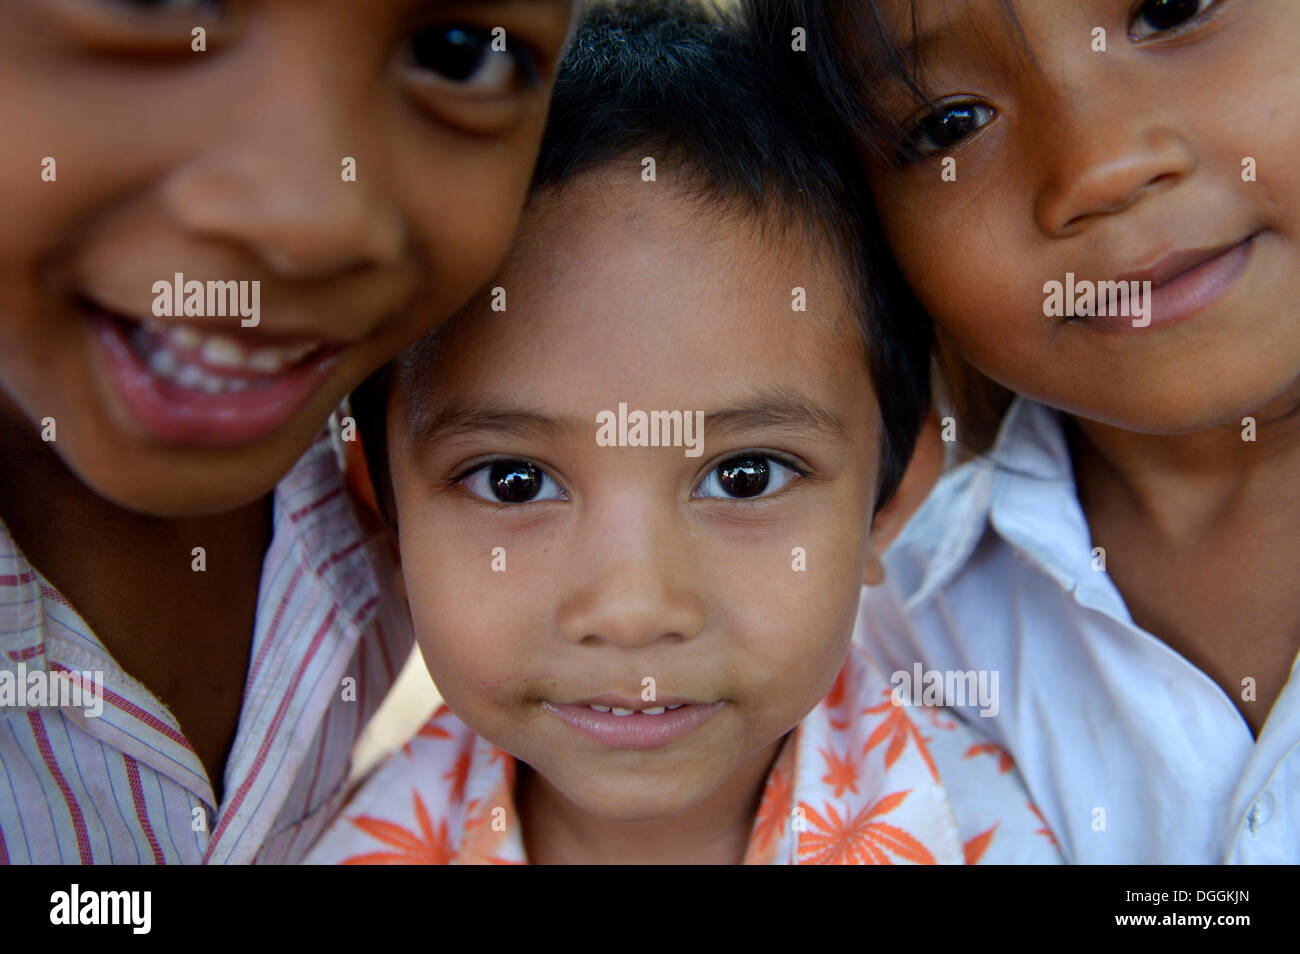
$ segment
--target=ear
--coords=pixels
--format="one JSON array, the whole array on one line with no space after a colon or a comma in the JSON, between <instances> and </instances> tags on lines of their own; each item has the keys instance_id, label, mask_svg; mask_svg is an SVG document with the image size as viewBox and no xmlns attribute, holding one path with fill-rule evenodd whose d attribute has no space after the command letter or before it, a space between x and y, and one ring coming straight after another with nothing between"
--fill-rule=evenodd
<instances>
[{"instance_id":1,"label":"ear","mask_svg":"<svg viewBox=\"0 0 1300 954\"><path fill-rule=\"evenodd\" d=\"M384 519L376 502L377 495L369 473L366 457L360 440L344 443L345 473L345 482L356 505L354 509L363 528L370 533L384 538L390 554L392 565L396 568L389 582L402 599L406 598L404 580L400 571L400 554L396 534Z\"/></svg>"},{"instance_id":2,"label":"ear","mask_svg":"<svg viewBox=\"0 0 1300 954\"><path fill-rule=\"evenodd\" d=\"M871 549L868 566L868 578L879 572L879 579L863 578L867 586L883 582L884 570L878 555L882 553L925 499L942 472L944 449L938 417L932 411L927 416L911 459L896 492L874 517L870 541Z\"/></svg>"},{"instance_id":3,"label":"ear","mask_svg":"<svg viewBox=\"0 0 1300 954\"><path fill-rule=\"evenodd\" d=\"M383 525L383 522L377 502L375 489L369 473L365 453L358 434L356 439L344 443L344 475L347 486L363 515L362 520L369 529L373 522Z\"/></svg>"},{"instance_id":4,"label":"ear","mask_svg":"<svg viewBox=\"0 0 1300 954\"><path fill-rule=\"evenodd\" d=\"M868 548L867 561L862 582L867 586L877 586L885 581L885 569L873 542L869 543Z\"/></svg>"}]
</instances>

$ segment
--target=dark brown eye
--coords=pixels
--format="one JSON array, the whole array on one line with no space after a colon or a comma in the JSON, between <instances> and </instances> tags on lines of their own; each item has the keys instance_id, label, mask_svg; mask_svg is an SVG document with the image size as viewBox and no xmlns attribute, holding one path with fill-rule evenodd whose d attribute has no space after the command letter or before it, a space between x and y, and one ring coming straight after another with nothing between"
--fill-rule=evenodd
<instances>
[{"instance_id":1,"label":"dark brown eye","mask_svg":"<svg viewBox=\"0 0 1300 954\"><path fill-rule=\"evenodd\" d=\"M1199 0L1147 0L1140 9L1139 16L1146 24L1157 30L1167 30L1180 25L1199 13Z\"/></svg>"},{"instance_id":2,"label":"dark brown eye","mask_svg":"<svg viewBox=\"0 0 1300 954\"><path fill-rule=\"evenodd\" d=\"M744 454L725 461L713 469L704 480L696 492L695 496L727 499L745 499L768 495L776 492L801 475L792 467L760 454Z\"/></svg>"},{"instance_id":3,"label":"dark brown eye","mask_svg":"<svg viewBox=\"0 0 1300 954\"><path fill-rule=\"evenodd\" d=\"M494 36L488 29L464 25L442 25L421 30L412 40L412 55L416 66L458 86L490 91L508 91L522 81L530 84L536 80L536 65L528 51L506 37L503 31Z\"/></svg>"},{"instance_id":4,"label":"dark brown eye","mask_svg":"<svg viewBox=\"0 0 1300 954\"><path fill-rule=\"evenodd\" d=\"M1194 20L1221 0L1145 0L1138 9L1134 17L1130 32L1135 39L1143 39L1164 32L1176 29Z\"/></svg>"},{"instance_id":5,"label":"dark brown eye","mask_svg":"<svg viewBox=\"0 0 1300 954\"><path fill-rule=\"evenodd\" d=\"M521 459L501 459L481 466L461 478L459 482L470 492L476 496L495 503L520 504L543 500L567 500L563 491L545 471L533 462Z\"/></svg>"},{"instance_id":6,"label":"dark brown eye","mask_svg":"<svg viewBox=\"0 0 1300 954\"><path fill-rule=\"evenodd\" d=\"M937 142L946 146L954 144L967 136L979 126L974 109L970 106L949 108L924 124L925 131Z\"/></svg>"},{"instance_id":7,"label":"dark brown eye","mask_svg":"<svg viewBox=\"0 0 1300 954\"><path fill-rule=\"evenodd\" d=\"M932 155L952 148L990 122L996 114L992 107L976 102L951 102L938 105L913 126L909 135L909 146L921 155Z\"/></svg>"},{"instance_id":8,"label":"dark brown eye","mask_svg":"<svg viewBox=\"0 0 1300 954\"><path fill-rule=\"evenodd\" d=\"M540 491L542 483L542 474L539 468L528 462L501 462L491 466L490 479L494 494L502 502L519 503L534 499Z\"/></svg>"},{"instance_id":9,"label":"dark brown eye","mask_svg":"<svg viewBox=\"0 0 1300 954\"><path fill-rule=\"evenodd\" d=\"M721 485L730 495L738 497L751 497L759 495L767 486L769 479L768 467L764 460L752 458L743 458L718 467L719 480Z\"/></svg>"}]
</instances>

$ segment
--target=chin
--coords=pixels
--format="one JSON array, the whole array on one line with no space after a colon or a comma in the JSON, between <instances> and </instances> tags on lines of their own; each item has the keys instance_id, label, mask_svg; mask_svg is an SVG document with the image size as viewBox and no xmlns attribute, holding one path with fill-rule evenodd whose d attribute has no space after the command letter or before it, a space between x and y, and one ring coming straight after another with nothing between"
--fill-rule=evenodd
<instances>
[{"instance_id":1,"label":"chin","mask_svg":"<svg viewBox=\"0 0 1300 954\"><path fill-rule=\"evenodd\" d=\"M605 790L595 791L589 786L557 786L567 799L584 812L611 822L635 822L650 821L673 817L689 810L703 798L693 799L681 792L665 793L649 783L633 783L625 781L621 784L615 783Z\"/></svg>"},{"instance_id":2,"label":"chin","mask_svg":"<svg viewBox=\"0 0 1300 954\"><path fill-rule=\"evenodd\" d=\"M223 468L203 467L156 467L137 463L128 470L115 470L111 473L96 472L93 467L81 468L75 460L64 462L90 491L118 507L140 515L162 519L196 518L228 512L260 499L274 488L274 478L265 488L256 482L255 476L245 469L226 475ZM143 455L124 450L115 455L125 460L140 461Z\"/></svg>"}]
</instances>

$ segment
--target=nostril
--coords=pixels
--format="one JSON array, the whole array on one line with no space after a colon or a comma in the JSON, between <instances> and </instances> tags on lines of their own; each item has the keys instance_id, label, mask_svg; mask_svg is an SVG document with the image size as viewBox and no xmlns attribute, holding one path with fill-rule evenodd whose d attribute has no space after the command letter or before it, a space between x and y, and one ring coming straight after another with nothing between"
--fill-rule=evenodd
<instances>
[{"instance_id":1,"label":"nostril","mask_svg":"<svg viewBox=\"0 0 1300 954\"><path fill-rule=\"evenodd\" d=\"M1144 188L1148 190L1179 179L1182 175L1172 172L1158 175L1151 179Z\"/></svg>"}]
</instances>

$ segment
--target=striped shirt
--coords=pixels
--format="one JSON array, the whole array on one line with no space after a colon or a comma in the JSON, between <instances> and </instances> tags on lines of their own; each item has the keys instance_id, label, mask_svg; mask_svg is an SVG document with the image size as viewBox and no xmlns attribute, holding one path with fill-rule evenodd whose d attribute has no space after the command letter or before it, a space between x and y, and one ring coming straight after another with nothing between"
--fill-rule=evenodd
<instances>
[{"instance_id":1,"label":"striped shirt","mask_svg":"<svg viewBox=\"0 0 1300 954\"><path fill-rule=\"evenodd\" d=\"M345 792L353 743L392 683L412 646L408 615L385 581L395 569L382 536L362 528L343 480L338 456L327 428L274 491L274 534L262 566L253 640L237 734L225 767L224 801L218 807L205 769L172 714L147 688L121 669L70 603L28 563L0 521L0 863L289 863L299 860L339 809Z\"/></svg>"}]
</instances>

